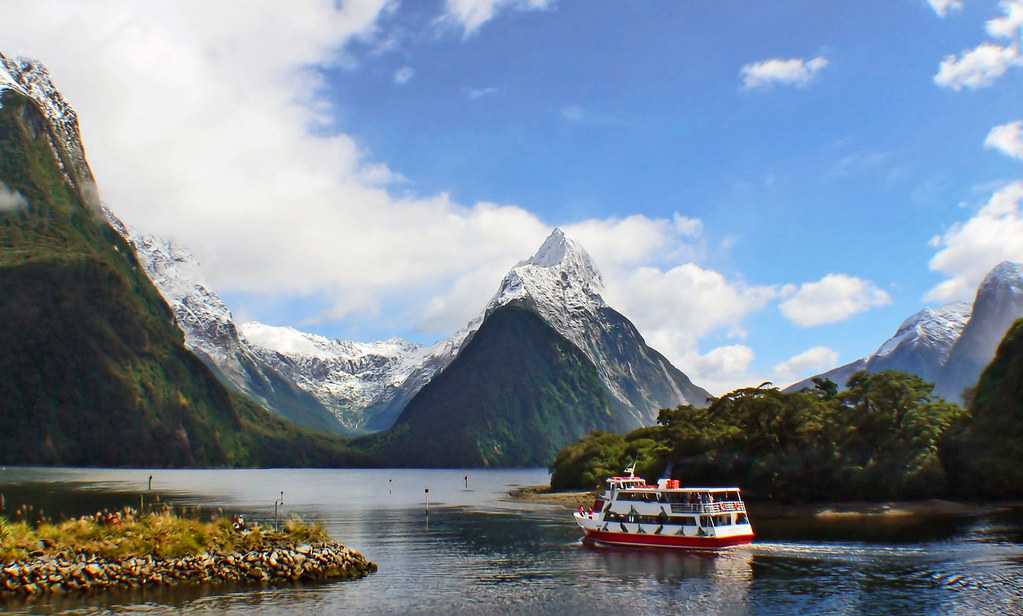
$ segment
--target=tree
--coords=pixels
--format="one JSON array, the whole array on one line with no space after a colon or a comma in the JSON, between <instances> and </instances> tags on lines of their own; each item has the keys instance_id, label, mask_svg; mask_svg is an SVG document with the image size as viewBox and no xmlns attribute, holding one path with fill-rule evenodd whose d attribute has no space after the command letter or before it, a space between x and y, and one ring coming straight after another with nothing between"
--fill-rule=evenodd
<instances>
[{"instance_id":1,"label":"tree","mask_svg":"<svg viewBox=\"0 0 1023 616\"><path fill-rule=\"evenodd\" d=\"M814 392L820 397L826 400L831 400L837 396L839 388L835 382L825 377L813 377L812 381L814 385Z\"/></svg>"}]
</instances>

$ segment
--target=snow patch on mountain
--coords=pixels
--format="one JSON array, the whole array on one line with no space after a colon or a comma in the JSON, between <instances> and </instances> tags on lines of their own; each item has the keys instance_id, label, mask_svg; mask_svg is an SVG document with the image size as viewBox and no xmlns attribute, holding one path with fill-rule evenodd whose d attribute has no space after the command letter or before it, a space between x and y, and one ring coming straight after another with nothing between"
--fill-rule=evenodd
<instances>
[{"instance_id":1,"label":"snow patch on mountain","mask_svg":"<svg viewBox=\"0 0 1023 616\"><path fill-rule=\"evenodd\" d=\"M306 333L288 326L272 326L256 322L248 322L240 325L240 330L247 340L258 346L288 355L312 357L323 359L341 359L356 360L369 356L376 356L396 358L413 354L420 350L421 346L398 338L394 338L378 342L355 342L328 338L314 334Z\"/></svg>"},{"instance_id":2,"label":"snow patch on mountain","mask_svg":"<svg viewBox=\"0 0 1023 616\"><path fill-rule=\"evenodd\" d=\"M273 326L255 322L247 322L239 326L242 339L263 362L291 378L298 386L312 394L334 413L345 426L354 431L378 430L389 427L407 401L438 372L450 363L471 331L467 327L448 339L428 347L397 338L374 342L359 342L329 338L288 327Z\"/></svg>"},{"instance_id":3,"label":"snow patch on mountain","mask_svg":"<svg viewBox=\"0 0 1023 616\"><path fill-rule=\"evenodd\" d=\"M978 290L978 296L994 292L998 290L1008 295L1017 296L1023 295L1023 263L1018 263L1007 261L1003 261L994 268L985 276Z\"/></svg>"},{"instance_id":4,"label":"snow patch on mountain","mask_svg":"<svg viewBox=\"0 0 1023 616\"><path fill-rule=\"evenodd\" d=\"M353 432L387 428L401 410L401 406L454 358L464 341L479 326L480 318L449 338L428 348L396 337L375 343L333 339L287 327L272 326L256 322L237 324L228 306L203 279L199 261L191 252L173 241L142 233L128 226L108 209L102 208L106 219L134 248L147 274L172 309L185 337L186 346L212 362L233 385L259 398L251 381L253 373L281 375L296 387L310 394L331 413L346 430Z\"/></svg>"},{"instance_id":5,"label":"snow patch on mountain","mask_svg":"<svg viewBox=\"0 0 1023 616\"><path fill-rule=\"evenodd\" d=\"M531 300L542 315L552 323L559 322L571 330L571 315L582 313L595 314L596 310L607 305L599 294L603 289L603 281L592 259L580 245L565 235L561 229L555 229L531 258L516 265L503 279L498 291L488 305L488 312L514 301L525 299Z\"/></svg>"},{"instance_id":6,"label":"snow patch on mountain","mask_svg":"<svg viewBox=\"0 0 1023 616\"><path fill-rule=\"evenodd\" d=\"M485 315L511 303L522 303L534 310L561 335L576 345L591 360L614 397L633 415L639 425L646 425L657 415L647 407L661 405L672 406L689 402L703 404L709 394L694 386L659 354L647 347L633 325L607 305L601 294L604 284L598 268L586 250L556 227L532 257L514 266L504 279L488 306ZM645 368L640 370L634 362L640 362ZM637 369L645 374L642 380Z\"/></svg>"},{"instance_id":7,"label":"snow patch on mountain","mask_svg":"<svg viewBox=\"0 0 1023 616\"><path fill-rule=\"evenodd\" d=\"M245 350L238 337L232 314L228 306L202 278L200 262L190 251L173 241L140 232L124 223L108 208L104 206L102 212L109 223L134 249L145 272L174 313L177 323L184 334L186 347L211 360L228 378L233 384L246 391L248 376L241 362Z\"/></svg>"},{"instance_id":8,"label":"snow patch on mountain","mask_svg":"<svg viewBox=\"0 0 1023 616\"><path fill-rule=\"evenodd\" d=\"M949 355L948 360L937 382L937 390L948 399L959 400L965 389L975 385L983 369L994 359L996 351L1006 333L1016 320L1023 317L1023 264L1005 261L999 264L986 275L979 286L975 298L971 317Z\"/></svg>"},{"instance_id":9,"label":"snow patch on mountain","mask_svg":"<svg viewBox=\"0 0 1023 616\"><path fill-rule=\"evenodd\" d=\"M967 302L958 302L935 308L925 308L905 320L900 326L895 335L880 346L868 359L882 358L890 356L899 349L910 345L929 348L939 352L943 364L970 317L973 306Z\"/></svg>"},{"instance_id":10,"label":"snow patch on mountain","mask_svg":"<svg viewBox=\"0 0 1023 616\"><path fill-rule=\"evenodd\" d=\"M608 307L600 293L603 289L602 277L592 259L582 246L564 234L560 228L556 228L532 257L515 265L503 279L497 292L486 307L487 314L502 306L515 302L524 302L532 308L560 334L568 339L583 351L600 370L603 361L592 337L594 322L601 319L601 310ZM615 395L621 397L619 389L610 379L605 379Z\"/></svg>"},{"instance_id":11,"label":"snow patch on mountain","mask_svg":"<svg viewBox=\"0 0 1023 616\"><path fill-rule=\"evenodd\" d=\"M414 375L422 387L436 371L432 366L446 364L457 350L448 341L429 348L396 338L378 342L358 342L332 339L286 327L277 327L254 322L237 325L228 306L203 279L199 262L191 252L172 241L139 232L126 225L105 207L104 213L110 223L134 247L147 274L171 307L184 334L186 346L206 357L237 387L252 394L251 370L282 375L298 388L309 393L334 415L342 426L353 432L362 432L370 418L363 412L372 407L383 407L402 390L402 386Z\"/></svg>"},{"instance_id":12,"label":"snow patch on mountain","mask_svg":"<svg viewBox=\"0 0 1023 616\"><path fill-rule=\"evenodd\" d=\"M0 92L4 89L12 89L30 98L39 106L54 132L57 143L51 142L55 157L67 179L74 185L85 181L91 182L91 177L81 140L77 114L56 88L45 66L34 60L22 57L14 58L0 52ZM65 166L66 159L73 168L69 171Z\"/></svg>"}]
</instances>

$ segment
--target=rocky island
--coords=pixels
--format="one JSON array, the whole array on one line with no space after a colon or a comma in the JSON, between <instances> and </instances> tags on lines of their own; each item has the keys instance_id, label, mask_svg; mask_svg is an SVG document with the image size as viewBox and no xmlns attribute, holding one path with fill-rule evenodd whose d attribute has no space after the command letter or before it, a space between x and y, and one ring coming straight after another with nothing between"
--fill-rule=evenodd
<instances>
[{"instance_id":1,"label":"rocky island","mask_svg":"<svg viewBox=\"0 0 1023 616\"><path fill-rule=\"evenodd\" d=\"M258 525L247 525L221 517L206 521L179 516L167 508L157 512L142 514L128 508L56 523L42 522L34 526L26 522L0 522L0 600L45 594L84 593L105 590L197 584L210 585L233 584L265 585L362 578L378 568L366 556L331 539L321 526L291 519L276 530Z\"/></svg>"}]
</instances>

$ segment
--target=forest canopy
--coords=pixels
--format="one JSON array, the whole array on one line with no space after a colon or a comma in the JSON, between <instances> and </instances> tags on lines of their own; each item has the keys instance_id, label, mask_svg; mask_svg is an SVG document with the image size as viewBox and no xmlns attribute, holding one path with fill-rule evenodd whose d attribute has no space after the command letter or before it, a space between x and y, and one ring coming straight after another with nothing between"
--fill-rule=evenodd
<instances>
[{"instance_id":1,"label":"forest canopy","mask_svg":"<svg viewBox=\"0 0 1023 616\"><path fill-rule=\"evenodd\" d=\"M859 372L851 377L844 391L826 379L818 379L813 389L788 394L771 387L741 388L714 400L704 409L686 405L660 411L658 425L622 435L597 432L560 450L551 468L553 489L591 488L635 460L638 474L652 480L672 466L671 476L689 485L741 485L749 498L797 502L835 500L931 498L955 492L939 454L944 436L965 420L965 410L936 396L930 383L908 373L891 371L878 373Z\"/></svg>"}]
</instances>

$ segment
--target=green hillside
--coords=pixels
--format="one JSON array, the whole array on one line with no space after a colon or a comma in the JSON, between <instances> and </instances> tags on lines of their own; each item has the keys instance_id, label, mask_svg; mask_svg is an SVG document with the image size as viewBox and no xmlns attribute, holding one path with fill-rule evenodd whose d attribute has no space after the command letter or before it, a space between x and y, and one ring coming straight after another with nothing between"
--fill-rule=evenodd
<instances>
[{"instance_id":1,"label":"green hillside","mask_svg":"<svg viewBox=\"0 0 1023 616\"><path fill-rule=\"evenodd\" d=\"M973 392L970 413L947 440L942 452L948 466L957 470L953 479L956 492L962 495L1001 498L1023 498L1023 320L1017 320L1002 340L994 359L983 372Z\"/></svg>"},{"instance_id":2,"label":"green hillside","mask_svg":"<svg viewBox=\"0 0 1023 616\"><path fill-rule=\"evenodd\" d=\"M410 403L390 432L354 441L357 446L366 447L391 464L410 466L534 466L550 464L559 448L595 429L624 430L624 418L613 410L610 394L589 359L531 311L508 305L491 313L454 362L422 389Z\"/></svg>"},{"instance_id":3,"label":"green hillside","mask_svg":"<svg viewBox=\"0 0 1023 616\"><path fill-rule=\"evenodd\" d=\"M224 388L205 365L186 348L167 305L140 268L130 247L100 216L89 171L60 148L61 141L34 103L14 90L4 90L0 112L0 181L25 198L21 206L0 210L0 402L0 464L139 465L339 465L366 461L351 453L344 441L303 431L275 417L251 401Z\"/></svg>"}]
</instances>

